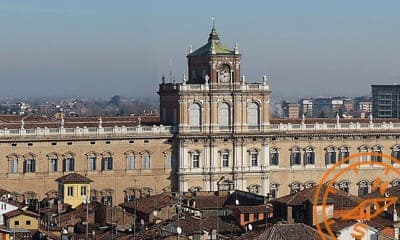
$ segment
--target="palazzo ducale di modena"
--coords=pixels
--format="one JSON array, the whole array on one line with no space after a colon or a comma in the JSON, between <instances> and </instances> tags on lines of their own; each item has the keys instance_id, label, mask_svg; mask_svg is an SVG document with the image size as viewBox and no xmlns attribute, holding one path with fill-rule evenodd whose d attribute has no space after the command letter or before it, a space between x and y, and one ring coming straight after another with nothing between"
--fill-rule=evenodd
<instances>
[{"instance_id":1,"label":"palazzo ducale di modena","mask_svg":"<svg viewBox=\"0 0 400 240\"><path fill-rule=\"evenodd\" d=\"M237 189L256 193L274 198L314 186L330 166L354 153L374 152L387 154L395 158L400 159L400 121L396 119L319 119L305 118L294 120L270 118L270 99L271 91L268 77L260 75L260 80L248 80L241 72L241 56L238 43L231 49L224 47L216 30L213 25L206 44L196 50L190 48L187 56L188 70L180 82L166 82L165 77L159 86L160 106L160 116L147 115L143 116L86 118L78 117L53 120L32 116L0 116L0 179L1 187L13 192L14 196L28 200L33 197L43 198L52 194L57 194L57 184L54 180L73 171L91 178L91 198L110 205L128 200L137 188L143 196L168 191L172 192L231 190ZM356 195L363 195L370 192L373 181L383 173L381 168L372 164L359 169L359 173L337 180L335 187ZM384 162L398 168L397 163L381 157L371 157L366 155L350 161L369 161ZM392 186L400 184L400 179L390 175Z\"/></svg>"}]
</instances>

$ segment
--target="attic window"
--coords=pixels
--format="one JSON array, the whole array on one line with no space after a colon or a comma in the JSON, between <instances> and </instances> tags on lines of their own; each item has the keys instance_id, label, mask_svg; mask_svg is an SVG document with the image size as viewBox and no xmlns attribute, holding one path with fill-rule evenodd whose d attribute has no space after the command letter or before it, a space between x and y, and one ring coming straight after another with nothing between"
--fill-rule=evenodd
<instances>
[{"instance_id":1,"label":"attic window","mask_svg":"<svg viewBox=\"0 0 400 240\"><path fill-rule=\"evenodd\" d=\"M28 143L28 146L33 146L33 143Z\"/></svg>"},{"instance_id":2,"label":"attic window","mask_svg":"<svg viewBox=\"0 0 400 240\"><path fill-rule=\"evenodd\" d=\"M110 144L110 141L106 141L105 144Z\"/></svg>"},{"instance_id":3,"label":"attic window","mask_svg":"<svg viewBox=\"0 0 400 240\"><path fill-rule=\"evenodd\" d=\"M95 144L95 141L91 141L90 144L93 144L91 145Z\"/></svg>"},{"instance_id":4,"label":"attic window","mask_svg":"<svg viewBox=\"0 0 400 240\"><path fill-rule=\"evenodd\" d=\"M228 138L224 138L224 142L228 142Z\"/></svg>"},{"instance_id":5,"label":"attic window","mask_svg":"<svg viewBox=\"0 0 400 240\"><path fill-rule=\"evenodd\" d=\"M53 146L57 145L57 142L52 142L51 145L53 145Z\"/></svg>"},{"instance_id":6,"label":"attic window","mask_svg":"<svg viewBox=\"0 0 400 240\"><path fill-rule=\"evenodd\" d=\"M72 142L67 142L67 145L72 145Z\"/></svg>"},{"instance_id":7,"label":"attic window","mask_svg":"<svg viewBox=\"0 0 400 240\"><path fill-rule=\"evenodd\" d=\"M14 147L18 145L15 143L10 144Z\"/></svg>"},{"instance_id":8,"label":"attic window","mask_svg":"<svg viewBox=\"0 0 400 240\"><path fill-rule=\"evenodd\" d=\"M149 140L144 140L144 143L149 143Z\"/></svg>"},{"instance_id":9,"label":"attic window","mask_svg":"<svg viewBox=\"0 0 400 240\"><path fill-rule=\"evenodd\" d=\"M129 143L134 143L134 140L129 140Z\"/></svg>"}]
</instances>

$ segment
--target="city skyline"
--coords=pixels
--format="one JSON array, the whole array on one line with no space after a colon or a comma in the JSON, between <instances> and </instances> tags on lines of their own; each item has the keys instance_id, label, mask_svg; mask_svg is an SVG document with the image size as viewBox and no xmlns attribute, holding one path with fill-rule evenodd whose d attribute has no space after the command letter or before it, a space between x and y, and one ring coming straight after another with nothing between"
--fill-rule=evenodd
<instances>
[{"instance_id":1,"label":"city skyline","mask_svg":"<svg viewBox=\"0 0 400 240\"><path fill-rule=\"evenodd\" d=\"M400 81L400 73L397 69L400 63L398 42L400 35L395 28L400 21L396 11L399 2L391 1L382 4L366 1L345 2L325 3L314 1L307 3L277 3L258 1L251 5L242 3L213 2L213 8L205 7L208 3L193 3L183 5L183 1L175 1L152 3L134 3L122 0L118 5L106 1L86 2L71 1L54 3L50 1L44 1L34 4L27 1L5 1L0 5L3 53L0 57L0 67L2 87L0 91L1 96L111 96L115 95L132 96L153 96L163 74L170 80L170 74L178 83L187 71L186 57L190 44L195 50L205 43L211 27L211 16L216 17L216 27L223 43L232 49L237 40L243 57L242 73L248 82L260 82L263 75L268 74L274 97L326 96L343 95L351 96L370 95L370 84L391 84ZM190 9L203 9L196 12Z\"/></svg>"}]
</instances>

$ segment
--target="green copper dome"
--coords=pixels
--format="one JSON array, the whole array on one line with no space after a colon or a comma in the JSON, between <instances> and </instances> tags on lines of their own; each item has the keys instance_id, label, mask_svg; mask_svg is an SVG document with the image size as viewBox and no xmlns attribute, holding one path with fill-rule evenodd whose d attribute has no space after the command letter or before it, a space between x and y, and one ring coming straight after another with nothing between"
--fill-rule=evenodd
<instances>
[{"instance_id":1,"label":"green copper dome","mask_svg":"<svg viewBox=\"0 0 400 240\"><path fill-rule=\"evenodd\" d=\"M211 31L212 32L210 32L207 44L204 45L198 49L189 54L188 56L196 56L215 55L213 54L220 55L218 54L225 55L234 55L236 51L226 48L220 41L219 36L215 28L214 23Z\"/></svg>"}]
</instances>

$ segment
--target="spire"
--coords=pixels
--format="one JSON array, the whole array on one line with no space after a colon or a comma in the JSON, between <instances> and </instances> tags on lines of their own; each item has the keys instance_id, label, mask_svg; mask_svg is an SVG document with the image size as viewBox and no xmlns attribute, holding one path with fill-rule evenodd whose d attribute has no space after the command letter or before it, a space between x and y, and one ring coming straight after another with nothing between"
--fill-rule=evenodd
<instances>
[{"instance_id":1,"label":"spire","mask_svg":"<svg viewBox=\"0 0 400 240\"><path fill-rule=\"evenodd\" d=\"M235 54L239 54L239 48L238 41L235 42L234 52Z\"/></svg>"},{"instance_id":2,"label":"spire","mask_svg":"<svg viewBox=\"0 0 400 240\"><path fill-rule=\"evenodd\" d=\"M216 18L212 17L212 29L209 35L208 41L219 41L219 37L215 27L215 19Z\"/></svg>"}]
</instances>

